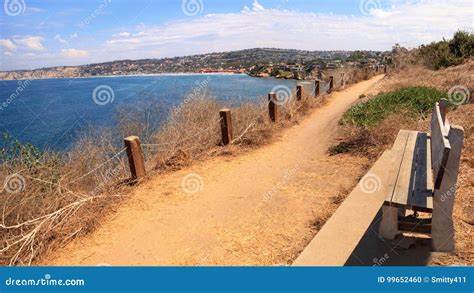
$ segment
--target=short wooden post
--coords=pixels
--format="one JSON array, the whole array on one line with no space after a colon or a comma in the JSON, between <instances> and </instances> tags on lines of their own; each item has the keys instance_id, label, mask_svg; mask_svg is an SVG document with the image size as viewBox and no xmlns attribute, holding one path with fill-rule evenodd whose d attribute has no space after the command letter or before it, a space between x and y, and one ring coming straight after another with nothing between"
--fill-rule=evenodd
<instances>
[{"instance_id":1,"label":"short wooden post","mask_svg":"<svg viewBox=\"0 0 474 293\"><path fill-rule=\"evenodd\" d=\"M296 90L296 95L297 101L301 101L302 100L303 92L303 86L301 85L297 85Z\"/></svg>"},{"instance_id":2,"label":"short wooden post","mask_svg":"<svg viewBox=\"0 0 474 293\"><path fill-rule=\"evenodd\" d=\"M129 136L124 139L124 143L126 148L132 180L139 180L143 178L146 174L144 160L139 137L135 136Z\"/></svg>"},{"instance_id":3,"label":"short wooden post","mask_svg":"<svg viewBox=\"0 0 474 293\"><path fill-rule=\"evenodd\" d=\"M315 97L319 96L320 94L320 82L321 81L317 80L315 82Z\"/></svg>"},{"instance_id":4,"label":"short wooden post","mask_svg":"<svg viewBox=\"0 0 474 293\"><path fill-rule=\"evenodd\" d=\"M275 123L278 117L278 106L276 103L276 93L272 92L268 94L269 108L269 112L270 120Z\"/></svg>"},{"instance_id":5,"label":"short wooden post","mask_svg":"<svg viewBox=\"0 0 474 293\"><path fill-rule=\"evenodd\" d=\"M384 65L384 74L387 74L387 65Z\"/></svg>"},{"instance_id":6,"label":"short wooden post","mask_svg":"<svg viewBox=\"0 0 474 293\"><path fill-rule=\"evenodd\" d=\"M230 144L233 138L233 129L232 122L231 113L230 109L221 109L219 113L220 114L221 124L222 141L222 145L226 145Z\"/></svg>"},{"instance_id":7,"label":"short wooden post","mask_svg":"<svg viewBox=\"0 0 474 293\"><path fill-rule=\"evenodd\" d=\"M333 89L334 83L334 76L330 76L329 79L329 86L328 93L331 93Z\"/></svg>"},{"instance_id":8,"label":"short wooden post","mask_svg":"<svg viewBox=\"0 0 474 293\"><path fill-rule=\"evenodd\" d=\"M345 86L345 74L343 71L341 74L341 87L344 88Z\"/></svg>"}]
</instances>

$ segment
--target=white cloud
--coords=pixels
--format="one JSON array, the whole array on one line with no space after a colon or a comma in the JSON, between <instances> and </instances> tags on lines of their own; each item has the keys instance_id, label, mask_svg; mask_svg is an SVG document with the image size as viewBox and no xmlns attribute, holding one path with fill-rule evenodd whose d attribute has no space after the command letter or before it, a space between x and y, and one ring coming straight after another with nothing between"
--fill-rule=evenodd
<instances>
[{"instance_id":1,"label":"white cloud","mask_svg":"<svg viewBox=\"0 0 474 293\"><path fill-rule=\"evenodd\" d=\"M381 18L389 17L395 14L399 13L399 12L394 10L394 8L390 9L392 10L374 9L370 10L370 14L376 17Z\"/></svg>"},{"instance_id":2,"label":"white cloud","mask_svg":"<svg viewBox=\"0 0 474 293\"><path fill-rule=\"evenodd\" d=\"M302 11L294 11L264 7L257 1L237 13L220 13L170 22L157 26L140 25L131 27L121 27L118 35L113 35L100 45L92 44L84 50L67 49L47 58L37 58L27 64L36 67L56 65L76 65L85 63L127 59L158 58L261 47L290 48L308 50L346 50L363 49L388 50L396 43L409 47L414 47L429 42L452 37L453 33L459 29L472 31L472 0L389 0L387 6L371 8L368 13L358 16L348 16L329 13L314 13ZM19 51L44 48L40 37L19 36L10 38ZM8 66L16 68L22 59L8 58L12 60ZM36 46L30 41L29 47L26 40L16 42L24 38L36 38ZM347 1L349 5L359 8L359 1ZM77 37L77 34L71 34L67 40ZM0 45L5 48L5 40Z\"/></svg>"},{"instance_id":3,"label":"white cloud","mask_svg":"<svg viewBox=\"0 0 474 293\"><path fill-rule=\"evenodd\" d=\"M52 54L44 53L34 53L30 52L30 53L23 54L22 57L27 57L33 59L39 59L50 58L54 56Z\"/></svg>"},{"instance_id":4,"label":"white cloud","mask_svg":"<svg viewBox=\"0 0 474 293\"><path fill-rule=\"evenodd\" d=\"M66 40L61 37L61 35L57 34L54 38L54 39L63 44L66 44L67 42Z\"/></svg>"},{"instance_id":5,"label":"white cloud","mask_svg":"<svg viewBox=\"0 0 474 293\"><path fill-rule=\"evenodd\" d=\"M365 49L388 50L396 43L409 47L414 47L424 43L451 37L457 29L472 30L472 0L424 0L407 3L399 3L391 8L372 10L372 15L350 16L271 9L266 9L255 0L251 9L247 7L240 13L213 14L191 20L171 22L166 25L153 27L144 27L140 29L143 33L132 38L114 38L106 42L104 50L118 58L132 58L163 57L260 47L272 47L311 50L344 50ZM157 50L161 52L159 56L153 55Z\"/></svg>"},{"instance_id":6,"label":"white cloud","mask_svg":"<svg viewBox=\"0 0 474 293\"><path fill-rule=\"evenodd\" d=\"M29 49L37 51L42 51L46 49L42 44L43 38L39 36L14 36L14 39L15 43Z\"/></svg>"},{"instance_id":7,"label":"white cloud","mask_svg":"<svg viewBox=\"0 0 474 293\"><path fill-rule=\"evenodd\" d=\"M259 11L263 11L264 9L264 7L260 4L259 4L257 0L254 0L253 4L252 5L252 10L256 12Z\"/></svg>"},{"instance_id":8,"label":"white cloud","mask_svg":"<svg viewBox=\"0 0 474 293\"><path fill-rule=\"evenodd\" d=\"M112 36L117 37L129 37L130 35L130 33L128 32L122 32L120 33Z\"/></svg>"},{"instance_id":9,"label":"white cloud","mask_svg":"<svg viewBox=\"0 0 474 293\"><path fill-rule=\"evenodd\" d=\"M6 51L5 50L4 55L11 56L13 55L13 53Z\"/></svg>"},{"instance_id":10,"label":"white cloud","mask_svg":"<svg viewBox=\"0 0 474 293\"><path fill-rule=\"evenodd\" d=\"M107 43L110 44L118 44L131 43L136 44L140 42L140 40L136 38L130 38L128 39L118 39L108 40Z\"/></svg>"},{"instance_id":11,"label":"white cloud","mask_svg":"<svg viewBox=\"0 0 474 293\"><path fill-rule=\"evenodd\" d=\"M68 48L70 49L62 49L61 52L61 56L69 58L81 58L89 56L89 52L85 50L80 50L72 48Z\"/></svg>"},{"instance_id":12,"label":"white cloud","mask_svg":"<svg viewBox=\"0 0 474 293\"><path fill-rule=\"evenodd\" d=\"M70 39L74 39L78 37L78 34L76 33L74 33L70 35Z\"/></svg>"},{"instance_id":13,"label":"white cloud","mask_svg":"<svg viewBox=\"0 0 474 293\"><path fill-rule=\"evenodd\" d=\"M0 39L0 46L1 46L6 49L9 50L14 50L16 49L16 45L9 39Z\"/></svg>"},{"instance_id":14,"label":"white cloud","mask_svg":"<svg viewBox=\"0 0 474 293\"><path fill-rule=\"evenodd\" d=\"M257 12L265 10L265 9L257 0L254 0L253 4L252 2L252 8L249 8L249 7L245 5L242 10L241 12L244 13L248 13ZM207 16L213 16L216 14L210 14Z\"/></svg>"}]
</instances>

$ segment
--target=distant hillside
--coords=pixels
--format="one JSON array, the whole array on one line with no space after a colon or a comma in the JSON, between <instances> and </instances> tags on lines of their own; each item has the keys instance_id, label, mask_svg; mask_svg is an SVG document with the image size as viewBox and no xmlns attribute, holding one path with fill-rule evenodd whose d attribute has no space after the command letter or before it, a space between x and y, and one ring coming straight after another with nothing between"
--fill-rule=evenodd
<instances>
[{"instance_id":1,"label":"distant hillside","mask_svg":"<svg viewBox=\"0 0 474 293\"><path fill-rule=\"evenodd\" d=\"M118 75L127 75L169 73L208 72L230 72L253 73L257 76L256 67L276 64L283 65L304 65L310 69L318 66L322 66L334 60L341 62L348 61L381 60L383 53L372 51L358 51L354 52L344 51L308 51L285 49L274 49L264 48L262 49L251 49L236 51L169 58L158 59L124 60L78 66L64 66L38 69L30 71L18 71L0 72L0 79L26 79L49 78L101 76Z\"/></svg>"}]
</instances>

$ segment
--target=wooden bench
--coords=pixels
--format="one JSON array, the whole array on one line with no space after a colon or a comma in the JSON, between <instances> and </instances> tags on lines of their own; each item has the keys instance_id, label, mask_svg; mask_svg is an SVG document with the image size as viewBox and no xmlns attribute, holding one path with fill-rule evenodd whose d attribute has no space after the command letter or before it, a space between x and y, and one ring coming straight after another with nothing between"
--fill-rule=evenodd
<instances>
[{"instance_id":1,"label":"wooden bench","mask_svg":"<svg viewBox=\"0 0 474 293\"><path fill-rule=\"evenodd\" d=\"M404 130L400 131L391 150L392 158L392 163L388 170L387 193L383 208L383 216L378 231L383 238L394 239L396 235L405 232L426 234L431 235L433 251L452 251L454 247L454 232L452 215L461 153L464 136L463 128L455 125L451 125L446 117L447 101L442 100L433 107L431 122L431 133ZM419 217L419 212L427 213L425 217Z\"/></svg>"},{"instance_id":2,"label":"wooden bench","mask_svg":"<svg viewBox=\"0 0 474 293\"><path fill-rule=\"evenodd\" d=\"M373 224L377 223L379 227L379 235L391 239L403 232L430 234L432 238L433 249L437 251L449 251L454 249L452 212L464 132L461 127L450 124L446 117L447 101L436 103L432 113L431 134L416 131L400 130L392 149L384 152L358 184L293 263L293 266L344 266ZM424 212L430 216L423 219L417 218L418 212ZM382 210L381 219L376 216ZM367 251L374 247L365 247Z\"/></svg>"}]
</instances>

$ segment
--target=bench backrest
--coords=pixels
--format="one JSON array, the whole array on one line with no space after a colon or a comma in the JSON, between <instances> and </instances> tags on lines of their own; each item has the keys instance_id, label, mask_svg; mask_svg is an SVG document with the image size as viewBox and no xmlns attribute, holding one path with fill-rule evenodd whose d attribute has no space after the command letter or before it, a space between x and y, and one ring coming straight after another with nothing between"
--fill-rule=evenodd
<instances>
[{"instance_id":1,"label":"bench backrest","mask_svg":"<svg viewBox=\"0 0 474 293\"><path fill-rule=\"evenodd\" d=\"M435 190L440 188L451 149L451 146L449 140L450 125L448 120L446 117L447 101L443 100L436 103L432 111L431 126L431 153L433 174L434 186Z\"/></svg>"}]
</instances>

